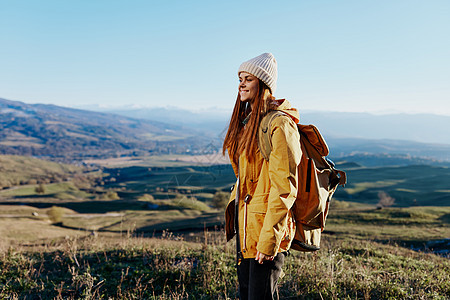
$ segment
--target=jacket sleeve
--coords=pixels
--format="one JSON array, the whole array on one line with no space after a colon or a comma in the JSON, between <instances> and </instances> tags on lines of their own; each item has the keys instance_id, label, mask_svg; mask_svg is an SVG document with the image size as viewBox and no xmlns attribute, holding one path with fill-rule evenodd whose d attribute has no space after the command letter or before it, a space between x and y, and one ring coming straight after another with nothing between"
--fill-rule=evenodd
<instances>
[{"instance_id":1,"label":"jacket sleeve","mask_svg":"<svg viewBox=\"0 0 450 300\"><path fill-rule=\"evenodd\" d=\"M280 116L273 120L271 126L271 137L272 149L268 164L269 171L270 187L267 210L257 246L257 250L264 254L274 256L278 251L282 240L285 236L289 214L289 211L293 205L297 195L298 165L300 163L301 153L298 130L296 124L287 116Z\"/></svg>"}]
</instances>

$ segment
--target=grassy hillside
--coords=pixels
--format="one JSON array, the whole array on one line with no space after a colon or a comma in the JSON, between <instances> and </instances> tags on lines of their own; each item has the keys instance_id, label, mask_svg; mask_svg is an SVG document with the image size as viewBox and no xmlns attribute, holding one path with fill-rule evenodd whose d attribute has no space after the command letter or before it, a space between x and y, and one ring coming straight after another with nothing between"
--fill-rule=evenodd
<instances>
[{"instance_id":1,"label":"grassy hillside","mask_svg":"<svg viewBox=\"0 0 450 300\"><path fill-rule=\"evenodd\" d=\"M12 155L0 155L0 188L5 188L29 184L31 185L41 183L61 182L80 175L87 172L87 169L82 167L66 164L62 164L29 157Z\"/></svg>"},{"instance_id":2,"label":"grassy hillside","mask_svg":"<svg viewBox=\"0 0 450 300\"><path fill-rule=\"evenodd\" d=\"M182 236L166 232L159 238L133 237L129 232L124 235L73 235L60 239L55 238L6 246L0 239L0 298L21 298L36 297L48 299L228 299L236 297L237 280L235 271L234 242L226 243L222 231L204 231L198 235L195 242L186 241ZM418 252L397 246L396 242L382 243L371 238L360 238L350 235L324 235L321 251L314 253L302 253L294 251L287 257L284 268L285 276L281 279L279 292L282 299L447 299L450 294L450 263L448 259L430 253Z\"/></svg>"},{"instance_id":3,"label":"grassy hillside","mask_svg":"<svg viewBox=\"0 0 450 300\"><path fill-rule=\"evenodd\" d=\"M48 207L62 203L90 201L99 200L109 200L118 199L117 194L109 189L104 189L102 178L106 175L98 168L87 167L58 163L24 156L4 155L0 155L0 202L4 204L18 204L22 205L28 203L36 207Z\"/></svg>"},{"instance_id":4,"label":"grassy hillside","mask_svg":"<svg viewBox=\"0 0 450 300\"><path fill-rule=\"evenodd\" d=\"M394 206L408 207L409 206L446 206L450 205L450 186L447 179L450 175L450 168L424 165L411 165L407 166L373 167L359 167L346 169L348 178L348 185L343 189L337 189L336 198L357 202L375 204L380 201L380 192L384 192L395 200Z\"/></svg>"},{"instance_id":5,"label":"grassy hillside","mask_svg":"<svg viewBox=\"0 0 450 300\"><path fill-rule=\"evenodd\" d=\"M368 206L360 206L350 202L336 202L331 208L325 233L329 235L352 237L359 240L364 240L368 239L383 243L389 243L394 242L402 246L409 248L422 249L430 249L434 247L437 252L442 250L450 255L448 245L444 244L438 244L434 245L432 241L438 241L450 237L450 206L442 207L434 207L430 206L422 207L396 208L387 208L379 209Z\"/></svg>"}]
</instances>

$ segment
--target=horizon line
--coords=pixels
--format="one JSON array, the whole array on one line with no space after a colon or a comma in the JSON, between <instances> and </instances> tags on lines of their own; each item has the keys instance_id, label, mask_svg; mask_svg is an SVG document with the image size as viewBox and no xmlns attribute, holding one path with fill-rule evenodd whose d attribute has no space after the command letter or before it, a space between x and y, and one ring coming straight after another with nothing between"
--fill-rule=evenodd
<instances>
[{"instance_id":1,"label":"horizon line","mask_svg":"<svg viewBox=\"0 0 450 300\"><path fill-rule=\"evenodd\" d=\"M189 108L182 106L170 105L160 106L149 104L150 105L133 103L127 104L111 104L99 103L74 105L66 104L60 104L18 100L14 100L1 97L0 98L2 100L17 102L32 105L36 104L45 105L53 105L62 107L86 110L99 109L96 111L110 111L121 108L126 108L126 110L141 109L174 109L187 111L195 113L201 113L214 110L228 113L232 112L233 107L212 106L200 108ZM407 115L432 115L446 117L450 117L450 113L435 112L429 111L417 111L413 110L407 111L402 111L397 109L389 110L385 109L381 110L352 110L354 111L346 110L328 110L313 108L306 108L304 109L298 109L301 114L301 112L312 113L343 113L368 114L377 116L402 114Z\"/></svg>"}]
</instances>

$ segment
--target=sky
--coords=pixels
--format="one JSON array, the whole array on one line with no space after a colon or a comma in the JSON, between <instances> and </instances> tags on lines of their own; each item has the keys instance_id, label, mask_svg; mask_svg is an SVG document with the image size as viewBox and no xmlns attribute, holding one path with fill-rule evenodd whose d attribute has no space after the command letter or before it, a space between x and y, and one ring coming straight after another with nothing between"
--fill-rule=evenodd
<instances>
[{"instance_id":1,"label":"sky","mask_svg":"<svg viewBox=\"0 0 450 300\"><path fill-rule=\"evenodd\" d=\"M244 1L189 1L43 0L0 0L0 98L22 101L26 103L45 103L71 107L94 105L105 107L131 106L142 107L176 107L195 110L206 110L212 108L231 109L236 99L238 82L237 69L242 62L266 52L272 52L278 61L278 86L275 97L287 99L300 110L325 110L380 113L435 113L450 116L450 0L381 0L377 1L351 0Z\"/></svg>"}]
</instances>

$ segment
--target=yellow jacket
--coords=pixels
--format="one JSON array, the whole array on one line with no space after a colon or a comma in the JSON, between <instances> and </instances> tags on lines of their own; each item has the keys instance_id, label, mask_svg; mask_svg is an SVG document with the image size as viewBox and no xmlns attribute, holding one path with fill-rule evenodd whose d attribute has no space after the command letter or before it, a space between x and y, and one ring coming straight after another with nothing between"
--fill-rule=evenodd
<instances>
[{"instance_id":1,"label":"yellow jacket","mask_svg":"<svg viewBox=\"0 0 450 300\"><path fill-rule=\"evenodd\" d=\"M277 109L287 114L273 119L270 128L271 132L272 150L269 161L265 160L258 150L252 163L248 161L244 154L239 157L239 174L236 165L232 163L236 176L240 176L239 209L239 234L243 258L255 258L257 251L267 255L273 256L280 252L288 251L295 234L295 224L290 210L297 196L297 182L298 178L297 167L300 162L301 153L298 130L296 124L299 118L298 111L290 106L288 100L282 100ZM235 235L234 222L236 188L234 188L227 206L225 214L227 241Z\"/></svg>"}]
</instances>

